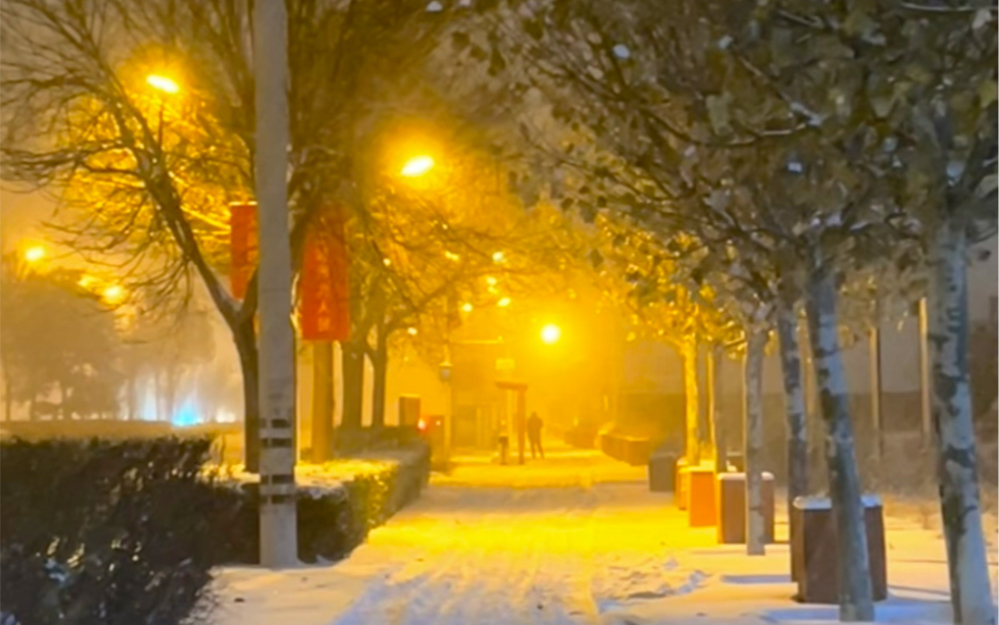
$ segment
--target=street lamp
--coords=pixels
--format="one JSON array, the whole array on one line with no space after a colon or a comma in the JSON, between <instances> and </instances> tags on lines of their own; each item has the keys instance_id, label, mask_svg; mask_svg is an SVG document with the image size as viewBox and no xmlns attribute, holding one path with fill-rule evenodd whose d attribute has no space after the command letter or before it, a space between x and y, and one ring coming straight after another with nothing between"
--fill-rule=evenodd
<instances>
[{"instance_id":1,"label":"street lamp","mask_svg":"<svg viewBox=\"0 0 999 625\"><path fill-rule=\"evenodd\" d=\"M146 79L147 85L163 93L172 95L177 94L180 90L178 83L168 77L157 74L149 74ZM161 97L159 104L159 121L157 129L157 142L162 148L163 140L164 112L165 106L164 98Z\"/></svg>"},{"instance_id":2,"label":"street lamp","mask_svg":"<svg viewBox=\"0 0 999 625\"><path fill-rule=\"evenodd\" d=\"M554 324L546 324L541 330L540 334L541 340L545 345L553 345L559 341L561 336L561 331L560 327Z\"/></svg>"},{"instance_id":3,"label":"street lamp","mask_svg":"<svg viewBox=\"0 0 999 625\"><path fill-rule=\"evenodd\" d=\"M413 178L422 176L429 172L435 166L435 162L433 158L427 155L421 155L412 158L405 163L400 172L403 177L408 177Z\"/></svg>"},{"instance_id":4,"label":"street lamp","mask_svg":"<svg viewBox=\"0 0 999 625\"><path fill-rule=\"evenodd\" d=\"M25 250L24 254L24 258L28 263L33 264L38 262L45 258L47 254L46 249L40 245L34 245Z\"/></svg>"},{"instance_id":5,"label":"street lamp","mask_svg":"<svg viewBox=\"0 0 999 625\"><path fill-rule=\"evenodd\" d=\"M112 284L104 289L102 295L105 300L112 305L120 303L124 300L126 293L124 288L120 285Z\"/></svg>"},{"instance_id":6,"label":"street lamp","mask_svg":"<svg viewBox=\"0 0 999 625\"><path fill-rule=\"evenodd\" d=\"M512 302L511 298L507 297L502 297L497 303L498 307L504 308L508 307Z\"/></svg>"},{"instance_id":7,"label":"street lamp","mask_svg":"<svg viewBox=\"0 0 999 625\"><path fill-rule=\"evenodd\" d=\"M157 74L149 74L146 79L147 84L157 90L170 94L177 94L180 90L178 83L168 77Z\"/></svg>"}]
</instances>

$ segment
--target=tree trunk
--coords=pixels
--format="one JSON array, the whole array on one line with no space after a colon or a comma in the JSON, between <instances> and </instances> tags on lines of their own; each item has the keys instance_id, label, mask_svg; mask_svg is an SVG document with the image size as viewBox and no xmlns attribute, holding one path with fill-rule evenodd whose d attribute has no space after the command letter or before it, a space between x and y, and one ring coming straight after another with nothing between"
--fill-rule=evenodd
<instances>
[{"instance_id":1,"label":"tree trunk","mask_svg":"<svg viewBox=\"0 0 999 625\"><path fill-rule=\"evenodd\" d=\"M882 406L881 349L880 330L875 324L869 331L868 337L869 373L869 378L871 405L871 418L872 438L870 450L871 472L875 475L881 476L883 451L882 436Z\"/></svg>"},{"instance_id":2,"label":"tree trunk","mask_svg":"<svg viewBox=\"0 0 999 625\"><path fill-rule=\"evenodd\" d=\"M12 420L12 408L13 404L11 379L9 374L5 373L4 376L4 388L5 392L4 397L4 420L8 422Z\"/></svg>"},{"instance_id":3,"label":"tree trunk","mask_svg":"<svg viewBox=\"0 0 999 625\"><path fill-rule=\"evenodd\" d=\"M158 422L164 421L163 417L164 407L163 409L162 375L158 368L153 375L153 384L154 400L156 409L155 420Z\"/></svg>"},{"instance_id":4,"label":"tree trunk","mask_svg":"<svg viewBox=\"0 0 999 625\"><path fill-rule=\"evenodd\" d=\"M938 463L939 492L949 571L954 622L966 625L995 624L996 620L982 528L975 443L968 369L968 321L966 267L967 243L964 224L958 221L944 224L935 234L931 256L930 292L928 302L930 358L932 371L932 419L939 448Z\"/></svg>"},{"instance_id":5,"label":"tree trunk","mask_svg":"<svg viewBox=\"0 0 999 625\"><path fill-rule=\"evenodd\" d=\"M808 492L813 493L828 493L828 473L825 461L826 455L825 425L817 405L814 358L812 352L811 339L806 318L806 323L799 323L799 333L798 337L802 364L802 376L806 423Z\"/></svg>"},{"instance_id":6,"label":"tree trunk","mask_svg":"<svg viewBox=\"0 0 999 625\"><path fill-rule=\"evenodd\" d=\"M136 376L134 372L128 377L126 385L126 410L127 414L126 418L131 421L136 419Z\"/></svg>"},{"instance_id":7,"label":"tree trunk","mask_svg":"<svg viewBox=\"0 0 999 625\"><path fill-rule=\"evenodd\" d=\"M359 430L362 426L362 417L365 355L363 346L350 341L343 341L341 345L342 355L343 405L341 427L347 430Z\"/></svg>"},{"instance_id":8,"label":"tree trunk","mask_svg":"<svg viewBox=\"0 0 999 625\"><path fill-rule=\"evenodd\" d=\"M710 417L712 424L713 439L712 444L715 451L715 461L716 473L724 473L727 469L727 434L722 412L719 405L721 380L720 369L723 356L721 348L714 345L708 352L707 371L707 381Z\"/></svg>"},{"instance_id":9,"label":"tree trunk","mask_svg":"<svg viewBox=\"0 0 999 625\"><path fill-rule=\"evenodd\" d=\"M702 462L715 462L717 455L714 447L713 406L713 391L710 385L710 374L708 370L711 365L710 347L702 343L697 346L697 381L700 400L698 404L698 433L699 455Z\"/></svg>"},{"instance_id":10,"label":"tree trunk","mask_svg":"<svg viewBox=\"0 0 999 625\"><path fill-rule=\"evenodd\" d=\"M311 422L312 426L312 455L311 460L315 463L322 463L333 459L334 402L333 343L328 341L320 341L312 343L313 357L313 394Z\"/></svg>"},{"instance_id":11,"label":"tree trunk","mask_svg":"<svg viewBox=\"0 0 999 625\"><path fill-rule=\"evenodd\" d=\"M164 376L163 400L165 409L165 421L172 423L174 417L177 382L177 368L175 364L171 363L166 369Z\"/></svg>"},{"instance_id":12,"label":"tree trunk","mask_svg":"<svg viewBox=\"0 0 999 625\"><path fill-rule=\"evenodd\" d=\"M62 380L57 380L56 385L59 395L59 402L57 411L58 419L61 420L66 420L66 408L67 392Z\"/></svg>"},{"instance_id":13,"label":"tree trunk","mask_svg":"<svg viewBox=\"0 0 999 625\"><path fill-rule=\"evenodd\" d=\"M373 371L372 406L372 428L382 428L385 422L387 380L388 352L388 345L384 327L378 329L374 355L372 359Z\"/></svg>"},{"instance_id":14,"label":"tree trunk","mask_svg":"<svg viewBox=\"0 0 999 625\"><path fill-rule=\"evenodd\" d=\"M247 472L254 473L259 472L259 454L260 448L259 434L260 420L258 356L255 333L252 319L244 322L233 330L233 335L239 357L243 384L244 416L244 464Z\"/></svg>"},{"instance_id":15,"label":"tree trunk","mask_svg":"<svg viewBox=\"0 0 999 625\"><path fill-rule=\"evenodd\" d=\"M839 559L839 612L841 621L851 622L874 620L874 611L862 498L849 411L847 390L839 343L836 304L837 292L833 275L822 267L813 270L808 283L806 303L816 382L827 433L827 459L829 488L838 543Z\"/></svg>"},{"instance_id":16,"label":"tree trunk","mask_svg":"<svg viewBox=\"0 0 999 625\"><path fill-rule=\"evenodd\" d=\"M804 393L797 318L794 306L782 305L778 308L777 323L785 400L785 413L787 424L787 465L788 471L787 494L787 507L789 519L793 519L792 511L795 498L808 494L808 444ZM797 529L793 521L789 526L790 544L794 545L794 538Z\"/></svg>"},{"instance_id":17,"label":"tree trunk","mask_svg":"<svg viewBox=\"0 0 999 625\"><path fill-rule=\"evenodd\" d=\"M747 555L765 555L765 524L762 497L762 455L764 439L763 424L762 387L763 359L767 336L765 332L754 330L749 333L745 356L744 381L746 408L746 419L744 440L746 525Z\"/></svg>"},{"instance_id":18,"label":"tree trunk","mask_svg":"<svg viewBox=\"0 0 999 625\"><path fill-rule=\"evenodd\" d=\"M685 425L684 454L687 461L687 466L693 467L699 465L701 459L700 452L700 431L698 368L698 345L696 340L688 340L683 345L682 350L685 408Z\"/></svg>"}]
</instances>

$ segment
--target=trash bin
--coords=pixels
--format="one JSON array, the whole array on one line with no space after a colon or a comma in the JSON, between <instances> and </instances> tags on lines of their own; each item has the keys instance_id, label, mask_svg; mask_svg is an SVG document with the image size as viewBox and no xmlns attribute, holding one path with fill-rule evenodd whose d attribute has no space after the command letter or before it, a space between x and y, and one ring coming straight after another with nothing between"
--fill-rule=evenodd
<instances>
[{"instance_id":1,"label":"trash bin","mask_svg":"<svg viewBox=\"0 0 999 625\"><path fill-rule=\"evenodd\" d=\"M744 544L746 540L746 522L745 473L726 473L717 476L718 484L718 514L719 518L717 538L720 544ZM775 516L774 477L770 472L762 472L761 492L764 517L764 539L767 544L774 543Z\"/></svg>"},{"instance_id":2,"label":"trash bin","mask_svg":"<svg viewBox=\"0 0 999 625\"><path fill-rule=\"evenodd\" d=\"M648 461L648 469L649 489L653 492L674 492L675 486L677 454L665 448L660 447L651 455Z\"/></svg>"},{"instance_id":3,"label":"trash bin","mask_svg":"<svg viewBox=\"0 0 999 625\"><path fill-rule=\"evenodd\" d=\"M797 497L793 503L792 523L796 523L796 532L792 549L792 579L796 579L798 587L797 600L804 603L838 604L839 584L839 547L831 503L828 498L811 498ZM880 499L875 496L863 496L864 520L868 546L868 562L874 601L887 599L886 553L883 508Z\"/></svg>"},{"instance_id":4,"label":"trash bin","mask_svg":"<svg viewBox=\"0 0 999 625\"><path fill-rule=\"evenodd\" d=\"M745 465L743 453L739 452L729 452L726 456L727 464L735 468L735 472L745 472Z\"/></svg>"},{"instance_id":5,"label":"trash bin","mask_svg":"<svg viewBox=\"0 0 999 625\"><path fill-rule=\"evenodd\" d=\"M712 463L703 463L698 466L685 468L688 479L685 485L685 496L687 501L688 523L690 527L713 527L717 522L715 471Z\"/></svg>"}]
</instances>

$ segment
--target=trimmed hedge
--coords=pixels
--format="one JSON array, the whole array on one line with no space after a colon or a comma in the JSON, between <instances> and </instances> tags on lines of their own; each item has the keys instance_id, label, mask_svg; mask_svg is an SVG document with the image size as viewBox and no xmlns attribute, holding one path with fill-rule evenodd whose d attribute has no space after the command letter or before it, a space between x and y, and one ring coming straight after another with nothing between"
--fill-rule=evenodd
<instances>
[{"instance_id":1,"label":"trimmed hedge","mask_svg":"<svg viewBox=\"0 0 999 625\"><path fill-rule=\"evenodd\" d=\"M206 595L212 567L224 564L257 563L259 550L257 484L232 484L205 475L204 466L212 445L209 439L162 438L124 441L87 441L3 442L0 451L0 610L25 625L71 624L76 625L174 625L192 617L198 606L211 606ZM304 563L342 558L363 541L369 531L419 495L429 476L430 450L423 444L398 464L385 463L385 469L358 476L336 488L300 487L298 501L299 554Z\"/></svg>"},{"instance_id":2,"label":"trimmed hedge","mask_svg":"<svg viewBox=\"0 0 999 625\"><path fill-rule=\"evenodd\" d=\"M30 443L19 441L3 443L0 460L0 609L25 625L71 624L174 624L186 619L200 602L210 579L210 569L218 562L215 535L228 510L217 499L215 489L199 477L211 442L207 440L154 439L121 443L95 440L87 443L60 440Z\"/></svg>"}]
</instances>

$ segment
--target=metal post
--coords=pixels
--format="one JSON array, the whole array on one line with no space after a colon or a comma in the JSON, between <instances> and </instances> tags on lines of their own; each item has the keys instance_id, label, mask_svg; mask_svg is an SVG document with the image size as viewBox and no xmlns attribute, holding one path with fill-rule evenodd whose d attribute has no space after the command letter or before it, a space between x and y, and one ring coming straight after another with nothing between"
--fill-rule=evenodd
<instances>
[{"instance_id":1,"label":"metal post","mask_svg":"<svg viewBox=\"0 0 999 625\"><path fill-rule=\"evenodd\" d=\"M931 381L929 359L928 314L926 297L919 300L918 311L919 350L920 370L921 412L921 424L922 444L924 449L928 449L932 442L931 397Z\"/></svg>"},{"instance_id":2,"label":"metal post","mask_svg":"<svg viewBox=\"0 0 999 625\"><path fill-rule=\"evenodd\" d=\"M259 210L259 246L258 295L261 332L259 337L260 361L260 564L268 569L298 565L297 553L294 426L295 418L294 336L291 325L291 261L287 201L287 182L289 129L287 91L287 19L284 0L260 0L255 4L254 27L254 57L256 88L256 191Z\"/></svg>"}]
</instances>

